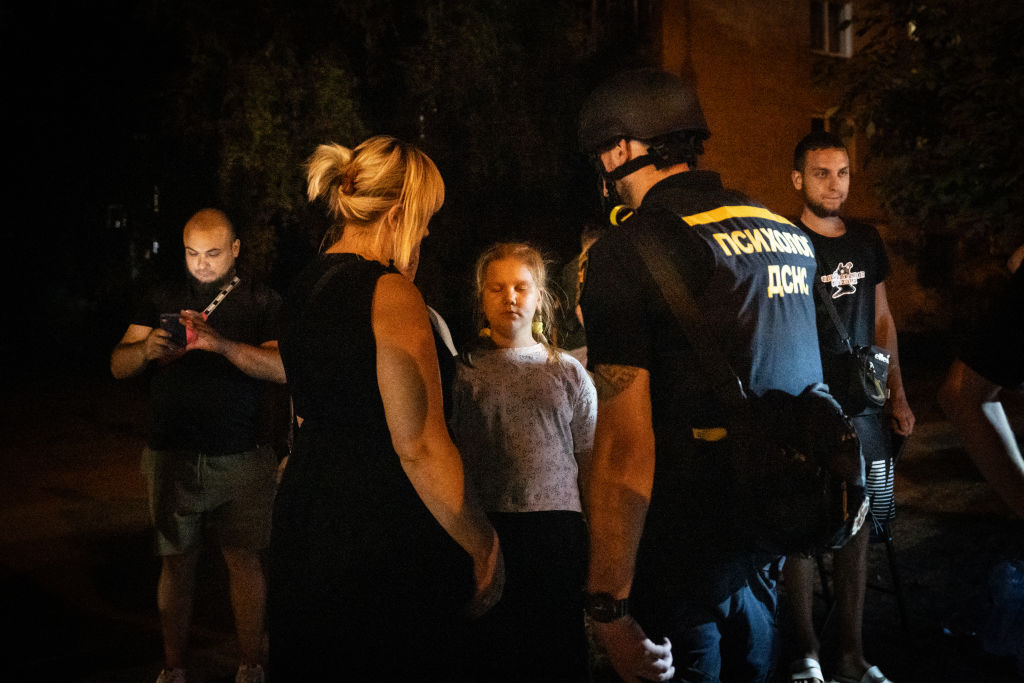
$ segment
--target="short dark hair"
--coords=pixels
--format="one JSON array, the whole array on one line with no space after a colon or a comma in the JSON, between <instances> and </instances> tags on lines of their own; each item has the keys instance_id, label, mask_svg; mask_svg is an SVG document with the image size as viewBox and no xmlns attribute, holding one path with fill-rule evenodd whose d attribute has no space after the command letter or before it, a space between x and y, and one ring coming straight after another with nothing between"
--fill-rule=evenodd
<instances>
[{"instance_id":1,"label":"short dark hair","mask_svg":"<svg viewBox=\"0 0 1024 683\"><path fill-rule=\"evenodd\" d=\"M704 153L703 141L708 137L699 131L677 131L648 140L641 141L648 145L650 154L657 160L655 164L656 168L663 168L674 164L685 163L692 169L696 169L699 156Z\"/></svg>"},{"instance_id":2,"label":"short dark hair","mask_svg":"<svg viewBox=\"0 0 1024 683\"><path fill-rule=\"evenodd\" d=\"M805 166L807 153L811 151L825 149L840 149L848 152L846 145L836 134L826 131L813 131L800 140L795 149L793 160L793 169L802 173Z\"/></svg>"}]
</instances>

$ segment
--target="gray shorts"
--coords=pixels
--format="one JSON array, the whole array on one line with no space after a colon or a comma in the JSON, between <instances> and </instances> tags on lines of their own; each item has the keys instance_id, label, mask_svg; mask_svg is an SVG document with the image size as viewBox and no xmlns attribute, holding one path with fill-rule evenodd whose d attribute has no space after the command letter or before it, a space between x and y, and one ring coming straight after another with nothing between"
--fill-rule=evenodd
<instances>
[{"instance_id":1,"label":"gray shorts","mask_svg":"<svg viewBox=\"0 0 1024 683\"><path fill-rule=\"evenodd\" d=\"M180 554L199 546L205 532L212 532L221 546L260 551L268 546L275 489L277 458L271 446L261 446L254 450L235 454L211 456L190 451L157 451L147 448L143 452L141 469L147 484L150 513L156 532L156 552L159 556Z\"/></svg>"}]
</instances>

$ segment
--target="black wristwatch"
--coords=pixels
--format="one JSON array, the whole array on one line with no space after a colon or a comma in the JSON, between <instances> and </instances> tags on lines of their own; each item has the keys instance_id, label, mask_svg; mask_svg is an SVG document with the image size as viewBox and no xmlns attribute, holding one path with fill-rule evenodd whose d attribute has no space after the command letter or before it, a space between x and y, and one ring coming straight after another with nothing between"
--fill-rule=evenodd
<instances>
[{"instance_id":1,"label":"black wristwatch","mask_svg":"<svg viewBox=\"0 0 1024 683\"><path fill-rule=\"evenodd\" d=\"M585 609L590 618L597 622L604 623L610 622L625 616L629 613L629 598L616 599L610 593L586 593L585 598Z\"/></svg>"}]
</instances>

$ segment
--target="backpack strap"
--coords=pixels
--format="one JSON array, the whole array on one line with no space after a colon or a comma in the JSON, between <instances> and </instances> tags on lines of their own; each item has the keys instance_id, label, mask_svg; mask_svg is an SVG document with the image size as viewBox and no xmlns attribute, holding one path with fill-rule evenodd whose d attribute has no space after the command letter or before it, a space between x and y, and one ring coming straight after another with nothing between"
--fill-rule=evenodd
<instances>
[{"instance_id":1,"label":"backpack strap","mask_svg":"<svg viewBox=\"0 0 1024 683\"><path fill-rule=\"evenodd\" d=\"M636 250L680 326L692 344L700 366L711 380L712 389L721 402L733 410L746 404L747 398L742 382L733 369L725 355L698 323L700 315L699 309L689 288L674 266L666 257L664 247L648 230L630 230L626 227L623 233Z\"/></svg>"}]
</instances>

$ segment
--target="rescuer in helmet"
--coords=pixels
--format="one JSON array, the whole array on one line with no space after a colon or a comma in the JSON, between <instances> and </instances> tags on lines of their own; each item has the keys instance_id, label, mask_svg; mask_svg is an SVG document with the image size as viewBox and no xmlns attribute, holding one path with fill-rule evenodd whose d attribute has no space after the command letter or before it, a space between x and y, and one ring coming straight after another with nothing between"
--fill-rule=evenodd
<instances>
[{"instance_id":1,"label":"rescuer in helmet","mask_svg":"<svg viewBox=\"0 0 1024 683\"><path fill-rule=\"evenodd\" d=\"M653 240L690 289L700 312L701 343L714 343L725 355L749 395L776 389L795 395L822 379L812 298L813 250L791 248L803 234L785 219L739 193L724 189L716 172L695 169L710 131L693 88L676 76L653 69L620 72L597 87L582 106L578 130L583 151L594 158L611 204L625 203L634 213L617 228L608 230L591 249L581 302L588 346L588 361L598 387L599 409L592 468L584 487L590 535L590 560L586 604L596 635L624 680L768 681L776 662L776 578L781 558L752 549L738 530L743 522L731 516L736 486L728 464L727 412L693 351L697 343L684 335L633 244L639 234Z\"/></svg>"}]
</instances>

